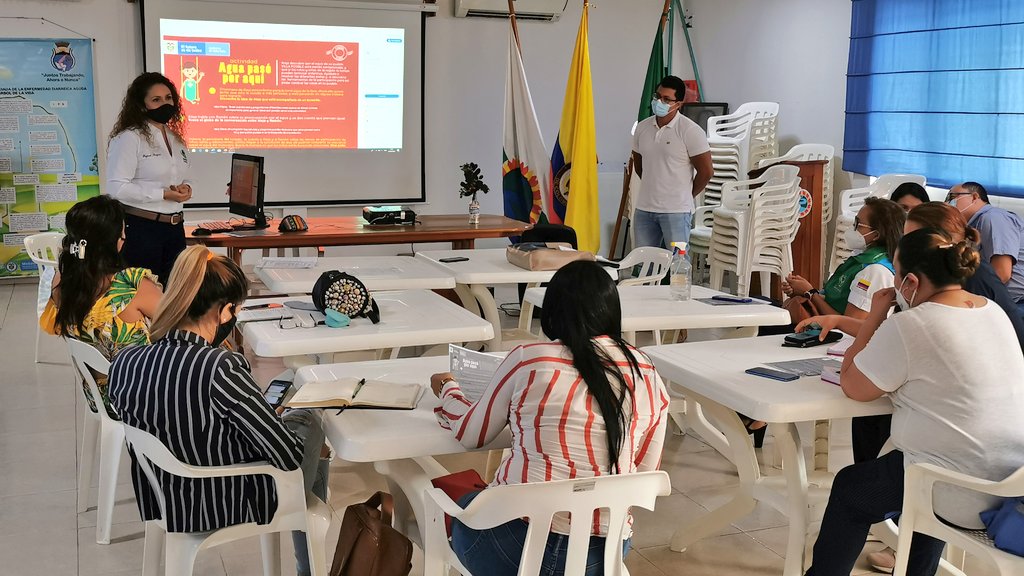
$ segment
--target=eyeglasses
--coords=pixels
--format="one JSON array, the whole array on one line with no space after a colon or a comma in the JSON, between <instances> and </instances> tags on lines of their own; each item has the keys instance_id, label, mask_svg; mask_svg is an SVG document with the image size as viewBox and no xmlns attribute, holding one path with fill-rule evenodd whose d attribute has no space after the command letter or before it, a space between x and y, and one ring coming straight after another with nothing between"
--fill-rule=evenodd
<instances>
[{"instance_id":1,"label":"eyeglasses","mask_svg":"<svg viewBox=\"0 0 1024 576\"><path fill-rule=\"evenodd\" d=\"M869 230L874 230L874 227L871 226L860 221L859 218L855 217L854 221L854 225L856 229L857 228L863 227Z\"/></svg>"},{"instance_id":2,"label":"eyeglasses","mask_svg":"<svg viewBox=\"0 0 1024 576\"><path fill-rule=\"evenodd\" d=\"M278 320L278 328L282 330L301 329L312 329L317 327L326 325L325 321L316 321L313 326L303 326L299 320L293 316L289 317L283 317Z\"/></svg>"},{"instance_id":3,"label":"eyeglasses","mask_svg":"<svg viewBox=\"0 0 1024 576\"><path fill-rule=\"evenodd\" d=\"M656 93L652 95L653 99L659 100L663 103L671 105L671 104L679 102L679 100L666 97L660 95Z\"/></svg>"},{"instance_id":4,"label":"eyeglasses","mask_svg":"<svg viewBox=\"0 0 1024 576\"><path fill-rule=\"evenodd\" d=\"M957 193L949 192L946 196L946 202L948 202L953 199L959 196L970 195L973 193L969 192L961 192Z\"/></svg>"}]
</instances>

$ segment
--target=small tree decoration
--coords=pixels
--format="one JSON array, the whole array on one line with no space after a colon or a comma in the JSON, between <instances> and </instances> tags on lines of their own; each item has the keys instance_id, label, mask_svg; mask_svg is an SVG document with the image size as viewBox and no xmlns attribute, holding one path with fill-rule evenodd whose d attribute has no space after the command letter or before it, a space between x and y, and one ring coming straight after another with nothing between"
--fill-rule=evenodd
<instances>
[{"instance_id":1,"label":"small tree decoration","mask_svg":"<svg viewBox=\"0 0 1024 576\"><path fill-rule=\"evenodd\" d=\"M489 187L483 182L480 169L476 163L465 163L461 167L464 177L460 190L460 197L472 197L472 201L477 201L477 193L481 192L485 194L489 192Z\"/></svg>"},{"instance_id":2,"label":"small tree decoration","mask_svg":"<svg viewBox=\"0 0 1024 576\"><path fill-rule=\"evenodd\" d=\"M487 193L489 190L488 186L483 182L480 169L475 163L468 163L461 166L464 176L464 180L461 185L460 192L460 197L471 197L471 201L469 205L469 224L479 224L480 207L477 197L478 192Z\"/></svg>"}]
</instances>

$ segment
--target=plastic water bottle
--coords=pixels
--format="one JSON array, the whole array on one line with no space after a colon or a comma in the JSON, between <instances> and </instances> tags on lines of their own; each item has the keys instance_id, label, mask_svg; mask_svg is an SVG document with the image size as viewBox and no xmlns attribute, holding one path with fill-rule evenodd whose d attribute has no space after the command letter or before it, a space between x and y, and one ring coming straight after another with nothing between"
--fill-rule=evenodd
<instances>
[{"instance_id":1,"label":"plastic water bottle","mask_svg":"<svg viewBox=\"0 0 1024 576\"><path fill-rule=\"evenodd\" d=\"M670 268L670 297L674 300L684 301L690 299L691 295L691 265L687 257L687 246L685 242L672 242L673 256Z\"/></svg>"}]
</instances>

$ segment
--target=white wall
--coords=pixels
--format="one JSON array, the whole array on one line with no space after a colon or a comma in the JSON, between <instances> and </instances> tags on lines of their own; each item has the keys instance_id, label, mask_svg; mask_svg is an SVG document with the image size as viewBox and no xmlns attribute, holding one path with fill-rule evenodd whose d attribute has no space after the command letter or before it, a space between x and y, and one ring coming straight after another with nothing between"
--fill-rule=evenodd
<instances>
[{"instance_id":1,"label":"white wall","mask_svg":"<svg viewBox=\"0 0 1024 576\"><path fill-rule=\"evenodd\" d=\"M847 0L688 0L686 9L693 17L691 31L707 101L728 101L733 109L745 101L773 101L780 103L780 154L799 143L826 143L836 147L836 167L840 168L843 143L846 82L852 4ZM851 188L851 174L837 171L835 190ZM867 181L858 177L857 186Z\"/></svg>"}]
</instances>

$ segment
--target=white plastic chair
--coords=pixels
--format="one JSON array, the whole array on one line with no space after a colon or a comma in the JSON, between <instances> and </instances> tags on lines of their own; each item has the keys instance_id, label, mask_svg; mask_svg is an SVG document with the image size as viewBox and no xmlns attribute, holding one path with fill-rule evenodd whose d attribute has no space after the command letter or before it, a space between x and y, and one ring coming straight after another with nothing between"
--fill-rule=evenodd
<instances>
[{"instance_id":1,"label":"white plastic chair","mask_svg":"<svg viewBox=\"0 0 1024 576\"><path fill-rule=\"evenodd\" d=\"M29 257L39 268L40 275L38 293L37 317L41 317L46 303L49 298L52 285L53 274L57 270L59 257L62 247L63 233L55 232L47 232L24 237L24 246ZM35 362L39 363L39 347L42 328L37 324L37 329L35 351Z\"/></svg>"},{"instance_id":2,"label":"white plastic chair","mask_svg":"<svg viewBox=\"0 0 1024 576\"><path fill-rule=\"evenodd\" d=\"M84 402L84 430L81 451L81 465L78 482L78 513L84 512L88 506L88 495L90 491L94 465L98 454L100 467L97 511L96 540L98 544L109 544L111 523L118 473L124 440L124 432L121 422L110 417L105 408L93 373L108 374L109 362L98 350L88 343L68 338L68 343L72 362L79 376L86 382L96 406L95 412L89 408L88 402Z\"/></svg>"},{"instance_id":3,"label":"white plastic chair","mask_svg":"<svg viewBox=\"0 0 1024 576\"><path fill-rule=\"evenodd\" d=\"M919 463L908 466L905 473L904 504L899 523L899 531L894 576L901 576L906 574L912 536L914 532L930 535L964 551L968 554L988 560L1003 575L1024 575L1024 558L997 549L985 530L966 530L953 527L939 520L933 509L933 489L936 482L947 485L959 486L976 492L1003 497L1019 497L1024 495L1024 466L1000 482L984 480L929 464Z\"/></svg>"},{"instance_id":4,"label":"white plastic chair","mask_svg":"<svg viewBox=\"0 0 1024 576\"><path fill-rule=\"evenodd\" d=\"M827 227L833 216L833 207L834 203L833 192L833 181L834 147L827 144L818 144L808 143L794 146L786 154L776 158L769 158L760 160L757 166L759 168L786 161L798 161L827 160L823 176L823 200L822 215L823 227Z\"/></svg>"},{"instance_id":5,"label":"white plastic chair","mask_svg":"<svg viewBox=\"0 0 1024 576\"><path fill-rule=\"evenodd\" d=\"M571 522L564 574L584 574L594 509L608 509L609 529L604 552L605 575L628 575L622 556L622 541L625 534L629 509L632 505L654 511L656 497L669 495L672 491L668 475L665 471L612 475L591 478L524 484L493 486L481 492L467 508L462 509L438 488L427 488L424 497L426 512L426 543L424 547L424 576L448 574L448 566L467 576L473 576L458 560L447 539L444 518L445 513L477 531L495 527L515 519L529 518L529 525L518 574L522 576L539 574L552 517L558 512L569 512L572 518L583 520Z\"/></svg>"},{"instance_id":6,"label":"white plastic chair","mask_svg":"<svg viewBox=\"0 0 1024 576\"><path fill-rule=\"evenodd\" d=\"M714 222L708 259L711 271L711 288L721 289L726 269L734 271L737 276L737 295L748 295L750 275L754 272L761 272L762 293L767 290L770 274L774 272L783 277L792 271L793 263L791 245L799 226L799 183L798 168L794 166L773 166L757 179L731 183L723 189L723 204L713 210Z\"/></svg>"},{"instance_id":7,"label":"white plastic chair","mask_svg":"<svg viewBox=\"0 0 1024 576\"><path fill-rule=\"evenodd\" d=\"M837 269L840 264L852 255L852 251L846 244L844 235L847 229L852 229L857 212L864 206L867 197L888 198L898 185L907 182L913 182L924 186L926 181L925 176L905 174L886 174L880 176L871 184L865 187L846 190L840 193L839 206L839 215L836 222L835 237L832 247L829 264L829 277Z\"/></svg>"},{"instance_id":8,"label":"white plastic chair","mask_svg":"<svg viewBox=\"0 0 1024 576\"><path fill-rule=\"evenodd\" d=\"M656 247L638 247L633 250L619 262L619 270L626 270L641 265L638 277L621 280L617 285L621 287L625 286L658 285L668 272L672 257L672 251Z\"/></svg>"},{"instance_id":9,"label":"white plastic chair","mask_svg":"<svg viewBox=\"0 0 1024 576\"><path fill-rule=\"evenodd\" d=\"M311 571L314 576L327 576L326 535L330 525L331 513L327 505L314 495L305 491L301 469L283 471L264 462L249 463L227 466L203 467L187 465L179 461L157 438L146 432L124 424L126 438L157 499L162 519L146 521L142 576L157 576L162 551L166 548L165 574L169 576L187 576L193 573L195 559L198 551L259 534L261 541L264 575L281 575L280 532L298 530L306 532ZM274 479L278 506L271 521L264 525L252 523L234 525L210 532L196 533L175 533L166 531L166 504L153 465L167 473L184 478L218 478L248 475L267 475Z\"/></svg>"}]
</instances>

